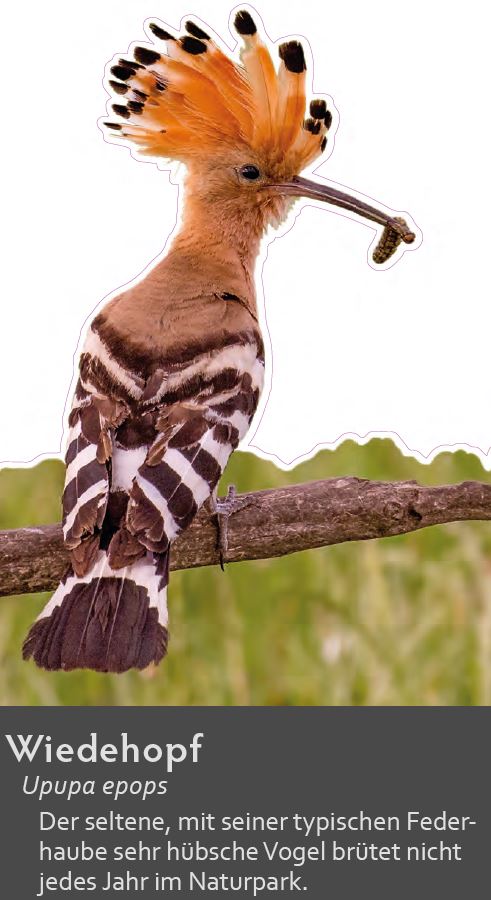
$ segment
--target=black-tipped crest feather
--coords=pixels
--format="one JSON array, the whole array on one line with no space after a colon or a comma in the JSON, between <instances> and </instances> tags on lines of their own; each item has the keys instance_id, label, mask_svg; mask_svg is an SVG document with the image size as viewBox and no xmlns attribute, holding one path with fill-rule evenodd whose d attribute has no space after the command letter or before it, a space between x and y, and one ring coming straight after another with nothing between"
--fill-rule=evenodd
<instances>
[{"instance_id":1,"label":"black-tipped crest feather","mask_svg":"<svg viewBox=\"0 0 491 900\"><path fill-rule=\"evenodd\" d=\"M159 53L148 48L139 46L134 49L134 56L137 61L145 66L151 65L157 62L161 57Z\"/></svg>"},{"instance_id":2,"label":"black-tipped crest feather","mask_svg":"<svg viewBox=\"0 0 491 900\"><path fill-rule=\"evenodd\" d=\"M127 66L120 65L116 65L110 68L111 74L121 81L126 81L134 75L134 71L131 67Z\"/></svg>"},{"instance_id":3,"label":"black-tipped crest feather","mask_svg":"<svg viewBox=\"0 0 491 900\"><path fill-rule=\"evenodd\" d=\"M188 19L185 24L185 28L190 35L201 40L209 40L210 36L194 22Z\"/></svg>"},{"instance_id":4,"label":"black-tipped crest feather","mask_svg":"<svg viewBox=\"0 0 491 900\"><path fill-rule=\"evenodd\" d=\"M130 119L130 113L127 107L123 105L119 104L113 104L112 107L113 111L118 115L126 119Z\"/></svg>"},{"instance_id":5,"label":"black-tipped crest feather","mask_svg":"<svg viewBox=\"0 0 491 900\"><path fill-rule=\"evenodd\" d=\"M138 63L134 60L129 60L122 58L119 59L119 64L123 66L131 69L135 72L144 67Z\"/></svg>"},{"instance_id":6,"label":"black-tipped crest feather","mask_svg":"<svg viewBox=\"0 0 491 900\"><path fill-rule=\"evenodd\" d=\"M126 84L118 81L110 80L109 83L110 86L114 92L120 95L126 94L130 87Z\"/></svg>"},{"instance_id":7,"label":"black-tipped crest feather","mask_svg":"<svg viewBox=\"0 0 491 900\"><path fill-rule=\"evenodd\" d=\"M130 100L127 105L128 109L133 113L138 115L142 114L144 107L144 103L140 101L136 101Z\"/></svg>"},{"instance_id":8,"label":"black-tipped crest feather","mask_svg":"<svg viewBox=\"0 0 491 900\"><path fill-rule=\"evenodd\" d=\"M158 39L163 41L172 40L177 40L174 36L165 30L155 23L149 23L149 28L152 32Z\"/></svg>"},{"instance_id":9,"label":"black-tipped crest feather","mask_svg":"<svg viewBox=\"0 0 491 900\"><path fill-rule=\"evenodd\" d=\"M234 26L238 33L242 35L252 36L257 33L257 28L249 12L242 10L235 15Z\"/></svg>"},{"instance_id":10,"label":"black-tipped crest feather","mask_svg":"<svg viewBox=\"0 0 491 900\"><path fill-rule=\"evenodd\" d=\"M304 53L302 45L297 40L293 40L284 43L279 46L279 54L287 69L291 72L299 74L306 70L306 65Z\"/></svg>"},{"instance_id":11,"label":"black-tipped crest feather","mask_svg":"<svg viewBox=\"0 0 491 900\"><path fill-rule=\"evenodd\" d=\"M327 105L325 100L319 99L313 99L310 104L310 115L315 119L322 120L326 115L327 109Z\"/></svg>"},{"instance_id":12,"label":"black-tipped crest feather","mask_svg":"<svg viewBox=\"0 0 491 900\"><path fill-rule=\"evenodd\" d=\"M181 38L180 43L184 51L185 51L193 55L198 55L206 52L207 48L206 44L202 41L195 38L187 35Z\"/></svg>"}]
</instances>

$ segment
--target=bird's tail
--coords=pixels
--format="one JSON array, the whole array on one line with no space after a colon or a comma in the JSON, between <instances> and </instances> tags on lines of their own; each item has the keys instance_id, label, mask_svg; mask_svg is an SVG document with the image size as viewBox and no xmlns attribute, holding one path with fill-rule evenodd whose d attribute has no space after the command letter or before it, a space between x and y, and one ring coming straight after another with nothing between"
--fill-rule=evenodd
<instances>
[{"instance_id":1,"label":"bird's tail","mask_svg":"<svg viewBox=\"0 0 491 900\"><path fill-rule=\"evenodd\" d=\"M23 645L23 655L25 659L33 658L37 665L48 670L88 668L103 672L121 673L131 668L143 669L153 662L158 663L166 653L168 636L167 590L169 552L158 556L148 553L130 565L117 570L110 567L105 550L100 550L90 572L79 578L70 569L30 630Z\"/></svg>"}]
</instances>

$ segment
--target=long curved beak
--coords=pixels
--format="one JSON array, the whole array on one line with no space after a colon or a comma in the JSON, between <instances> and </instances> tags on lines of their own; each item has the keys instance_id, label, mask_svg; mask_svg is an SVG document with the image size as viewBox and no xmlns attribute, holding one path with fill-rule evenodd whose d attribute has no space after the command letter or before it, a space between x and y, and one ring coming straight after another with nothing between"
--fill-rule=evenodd
<instances>
[{"instance_id":1,"label":"long curved beak","mask_svg":"<svg viewBox=\"0 0 491 900\"><path fill-rule=\"evenodd\" d=\"M345 209L383 226L384 230L373 254L374 262L383 263L393 254L401 242L411 245L417 236L411 230L404 219L397 217L392 217L359 199L327 185L320 184L300 176L295 176L291 181L281 184L269 185L276 191L285 196L301 196L324 201L340 208Z\"/></svg>"}]
</instances>

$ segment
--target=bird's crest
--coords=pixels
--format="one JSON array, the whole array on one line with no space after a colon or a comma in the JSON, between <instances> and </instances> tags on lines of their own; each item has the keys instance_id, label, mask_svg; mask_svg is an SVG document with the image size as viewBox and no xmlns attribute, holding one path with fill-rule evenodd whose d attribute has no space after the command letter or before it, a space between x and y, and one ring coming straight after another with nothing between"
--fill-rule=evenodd
<instances>
[{"instance_id":1,"label":"bird's crest","mask_svg":"<svg viewBox=\"0 0 491 900\"><path fill-rule=\"evenodd\" d=\"M224 147L249 149L266 156L272 163L286 159L293 170L300 171L324 151L332 118L324 100L318 99L310 102L310 114L306 119L306 65L302 45L294 39L279 45L279 63L277 68L248 11L240 11L235 16L234 25L243 42L240 63L227 56L204 30L191 20L185 23L187 35L176 37L154 22L148 25L155 42L151 45L133 47L133 59L121 59L110 68L108 87L114 95L112 109L119 121L104 123L115 135L135 143L142 154L188 162L207 154L223 152Z\"/></svg>"}]
</instances>

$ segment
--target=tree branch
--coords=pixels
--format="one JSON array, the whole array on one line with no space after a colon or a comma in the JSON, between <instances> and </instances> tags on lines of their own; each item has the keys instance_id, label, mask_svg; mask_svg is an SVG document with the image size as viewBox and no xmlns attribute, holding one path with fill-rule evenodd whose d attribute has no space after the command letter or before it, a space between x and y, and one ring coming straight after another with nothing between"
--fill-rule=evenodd
<instances>
[{"instance_id":1,"label":"tree branch","mask_svg":"<svg viewBox=\"0 0 491 900\"><path fill-rule=\"evenodd\" d=\"M491 520L491 484L472 482L431 487L420 486L417 482L378 482L346 477L290 486L243 495L250 499L250 504L236 513L229 521L227 562L277 557L303 550L345 542L385 537L410 532L432 525L465 520ZM63 546L60 524L0 532L0 596L54 589L67 568L68 555ZM213 517L202 509L190 528L176 540L171 553L171 569L183 569L218 563L216 546L217 534Z\"/></svg>"}]
</instances>

